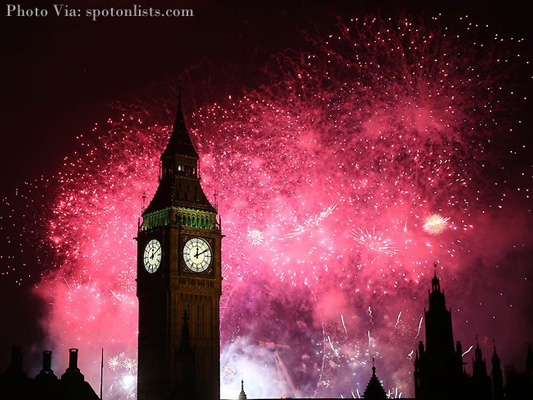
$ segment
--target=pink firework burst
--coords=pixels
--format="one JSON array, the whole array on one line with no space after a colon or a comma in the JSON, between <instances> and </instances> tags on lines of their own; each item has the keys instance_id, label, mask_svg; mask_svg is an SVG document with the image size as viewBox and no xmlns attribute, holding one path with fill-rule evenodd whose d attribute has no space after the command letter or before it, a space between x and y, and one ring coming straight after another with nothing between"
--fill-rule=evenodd
<instances>
[{"instance_id":1,"label":"pink firework burst","mask_svg":"<svg viewBox=\"0 0 533 400\"><path fill-rule=\"evenodd\" d=\"M298 371L294 379L302 396L337 396L355 391L354 381L366 382L369 358L381 354L390 360L382 375L390 377L388 389L410 394L412 342L418 337L421 305L417 285L437 258L454 273L472 237L468 229L450 231L450 235L427 235L425 218L432 210L445 209L452 219L470 227L476 215L485 209L484 192L489 175L484 173L484 161L493 157L487 148L488 138L504 134L515 121L499 120L503 106L516 103L506 78L520 58L510 51L523 45L518 40L503 48L499 41L480 41L468 21L458 33L453 33L436 18L419 23L409 19L387 20L369 17L342 22L334 33L311 40L309 52L280 54L267 69L271 77L262 87L222 104L205 105L188 119L201 159L203 189L212 200L216 192L223 227L224 289L222 305L223 381L222 396L234 397L235 382L245 370L264 391L247 393L252 397L279 396L287 392L286 384L261 385L272 377L258 372L266 360L275 368L275 356L259 346L258 342L280 342L292 349L280 355L290 371ZM150 120L151 107L126 110L120 118L99 129L99 140L81 140L82 151L66 157L64 166L46 187L53 186L54 199L51 215L42 215L43 225L39 230L50 267L36 291L50 304L51 313L46 325L50 338L60 348L76 346L90 354L84 360L97 359L102 346L121 357L109 359L110 400L132 396L132 379L135 367L137 316L134 276L137 222L145 199L151 199L157 184L159 156L168 137L168 128ZM98 380L98 362L81 366L90 381ZM377 226L382 233L353 228ZM434 225L446 227L446 221Z\"/></svg>"}]
</instances>

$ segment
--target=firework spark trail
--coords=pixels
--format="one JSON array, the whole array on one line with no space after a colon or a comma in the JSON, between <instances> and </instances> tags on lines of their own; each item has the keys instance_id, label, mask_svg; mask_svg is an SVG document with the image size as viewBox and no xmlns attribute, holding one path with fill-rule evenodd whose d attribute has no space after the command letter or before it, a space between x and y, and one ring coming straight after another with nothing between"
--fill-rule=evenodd
<instances>
[{"instance_id":1,"label":"firework spark trail","mask_svg":"<svg viewBox=\"0 0 533 400\"><path fill-rule=\"evenodd\" d=\"M384 254L393 255L398 253L393 241L389 239L382 239L383 233L375 234L375 226L370 233L367 229L363 230L359 228L357 231L352 231L352 235L355 241L360 245L368 248L373 251L380 252Z\"/></svg>"},{"instance_id":2,"label":"firework spark trail","mask_svg":"<svg viewBox=\"0 0 533 400\"><path fill-rule=\"evenodd\" d=\"M344 319L344 317L341 313L341 318L342 324L344 331L347 334L348 333L347 330Z\"/></svg>"},{"instance_id":3,"label":"firework spark trail","mask_svg":"<svg viewBox=\"0 0 533 400\"><path fill-rule=\"evenodd\" d=\"M309 218L301 225L296 228L285 237L291 238L305 234L312 230L320 230L320 226L323 221L334 211L337 205L330 205L327 209L323 211L318 214L314 215Z\"/></svg>"},{"instance_id":4,"label":"firework spark trail","mask_svg":"<svg viewBox=\"0 0 533 400\"><path fill-rule=\"evenodd\" d=\"M372 309L370 305L369 304L368 311L369 319L371 324L374 325L373 318Z\"/></svg>"},{"instance_id":5,"label":"firework spark trail","mask_svg":"<svg viewBox=\"0 0 533 400\"><path fill-rule=\"evenodd\" d=\"M471 345L464 353L463 351L462 357L463 357L467 354L473 349L473 345Z\"/></svg>"},{"instance_id":6,"label":"firework spark trail","mask_svg":"<svg viewBox=\"0 0 533 400\"><path fill-rule=\"evenodd\" d=\"M339 351L335 348L333 344L330 336L328 336L327 339L329 344L335 355L338 355L339 353Z\"/></svg>"},{"instance_id":7,"label":"firework spark trail","mask_svg":"<svg viewBox=\"0 0 533 400\"><path fill-rule=\"evenodd\" d=\"M222 104L207 105L187 119L201 156L202 184L210 200L217 192L224 233L224 305L221 335L226 350L242 336L253 342L272 327L256 317L275 309L280 328L271 340L303 347L293 354L306 354L310 365L321 365L318 377L308 372L297 384L305 388L302 394L333 396L349 392L354 374L366 381L366 371L356 369L370 354L360 349L388 348L386 356L398 372L390 386L410 391L410 365L405 364L404 349L413 346L407 335L390 335L390 328L400 300L404 310L421 308L420 300L406 299L401 293L420 290L435 258L446 260L451 274L459 267L452 260L468 252L471 228L430 235L424 230L425 218L436 210L470 228L477 215L489 209L482 201L487 190L495 186L483 169L490 154L485 148L491 136L505 136L514 123L498 120L503 108L519 102L504 78L520 58L501 48L499 40L484 43L468 36L472 31L467 22L459 37L450 33L437 18L419 24L407 19L362 18L346 22L328 37L311 41L312 52L295 56L280 54L276 64L265 67L272 76L261 91L252 91ZM121 117L94 131L99 140L80 139L81 151L66 158L62 170L40 189L54 185L52 215L43 216L42 233L26 229L25 237L42 237L40 245L53 264L36 291L52 306L46 329L60 351L76 344L98 355L102 347L132 360L136 352L137 304L134 287L136 256L134 239L143 197L150 199L156 189L159 157L169 136L169 129L150 119L151 107L126 108ZM350 232L364 233L364 227L373 227L389 241L389 253L375 250L355 241ZM114 383L107 397L114 400L130 394L121 384L129 372L118 365L109 377ZM330 367L328 341L341 361L357 359L343 374ZM405 313L398 329L413 329L417 323ZM338 392L317 392L322 382L330 381ZM90 380L97 381L97 368L81 365ZM363 324L351 323L366 317L371 320L372 337ZM233 397L232 381L221 389L225 397ZM301 366L301 358L286 359L290 369ZM38 199L24 198L24 208L40 204ZM521 41L507 41L506 49L522 47ZM316 300L306 299L305 290L311 290ZM334 304L328 302L332 292L338 294ZM13 220L23 214L10 209ZM423 318L419 320L416 338L420 335ZM323 347L315 351L307 351L318 343ZM263 396L279 396L275 389Z\"/></svg>"},{"instance_id":8,"label":"firework spark trail","mask_svg":"<svg viewBox=\"0 0 533 400\"><path fill-rule=\"evenodd\" d=\"M419 337L421 330L423 320L423 316L422 316L419 321L417 329L417 333L415 337L415 339Z\"/></svg>"},{"instance_id":9,"label":"firework spark trail","mask_svg":"<svg viewBox=\"0 0 533 400\"><path fill-rule=\"evenodd\" d=\"M395 329L397 328L400 321L401 316L402 312L400 311L397 317L397 318L394 328Z\"/></svg>"}]
</instances>

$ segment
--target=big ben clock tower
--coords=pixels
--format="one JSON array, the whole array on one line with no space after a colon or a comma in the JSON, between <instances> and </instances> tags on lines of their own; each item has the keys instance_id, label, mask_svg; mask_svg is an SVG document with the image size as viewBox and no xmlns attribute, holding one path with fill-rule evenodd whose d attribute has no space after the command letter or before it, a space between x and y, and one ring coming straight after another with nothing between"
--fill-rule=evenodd
<instances>
[{"instance_id":1,"label":"big ben clock tower","mask_svg":"<svg viewBox=\"0 0 533 400\"><path fill-rule=\"evenodd\" d=\"M199 400L218 400L220 396L220 364L219 301L221 293L221 230L216 218L216 211L206 197L202 189L198 172L198 155L192 143L185 123L180 99L175 123L169 142L161 157L159 186L151 202L143 213L138 233L137 280L137 295L139 302L138 369L138 400L172 400L176 399Z\"/></svg>"}]
</instances>

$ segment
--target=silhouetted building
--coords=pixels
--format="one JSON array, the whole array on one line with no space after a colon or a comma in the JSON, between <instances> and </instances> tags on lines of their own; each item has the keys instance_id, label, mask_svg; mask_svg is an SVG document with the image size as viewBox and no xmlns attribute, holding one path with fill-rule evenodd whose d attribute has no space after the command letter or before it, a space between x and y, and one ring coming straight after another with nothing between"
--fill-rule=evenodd
<instances>
[{"instance_id":1,"label":"silhouetted building","mask_svg":"<svg viewBox=\"0 0 533 400\"><path fill-rule=\"evenodd\" d=\"M496 400L502 400L504 397L503 376L500 359L496 351L496 346L494 346L493 354L492 359L492 370L491 374L492 382L492 388L493 398Z\"/></svg>"},{"instance_id":2,"label":"silhouetted building","mask_svg":"<svg viewBox=\"0 0 533 400\"><path fill-rule=\"evenodd\" d=\"M221 292L221 228L216 219L217 213L202 190L198 169L199 156L192 143L185 123L180 99L174 125L168 144L161 157L161 167L158 188L148 207L144 210L138 231L137 294L139 301L138 380L138 400L169 400L173 398L216 400L220 399L220 358L219 303Z\"/></svg>"},{"instance_id":3,"label":"silhouetted building","mask_svg":"<svg viewBox=\"0 0 533 400\"><path fill-rule=\"evenodd\" d=\"M387 395L376 374L376 370L373 359L372 375L366 388L363 397L366 400L383 400L387 399Z\"/></svg>"},{"instance_id":4,"label":"silhouetted building","mask_svg":"<svg viewBox=\"0 0 533 400\"><path fill-rule=\"evenodd\" d=\"M487 373L486 364L483 358L481 349L479 348L479 344L476 343L475 353L475 357L473 360L473 372L468 389L470 393L469 398L474 399L492 399L492 385L491 380Z\"/></svg>"},{"instance_id":5,"label":"silhouetted building","mask_svg":"<svg viewBox=\"0 0 533 400\"><path fill-rule=\"evenodd\" d=\"M416 354L414 375L415 381L415 397L433 399L459 398L466 397L467 393L466 389L467 377L463 370L462 351L461 343L457 341L457 348L454 347L451 313L446 307L444 291L440 290L440 281L435 272L432 282L432 288L429 294L429 308L425 313L426 347L421 340Z\"/></svg>"},{"instance_id":6,"label":"silhouetted building","mask_svg":"<svg viewBox=\"0 0 533 400\"><path fill-rule=\"evenodd\" d=\"M476 346L472 363L472 376L467 375L463 367L464 363L462 358L463 350L459 340L454 350L453 343L453 337L451 311L446 308L444 292L440 288L440 282L435 272L429 297L429 309L425 312L426 346L420 341L414 364L415 398L420 399L477 399L481 400L524 399L533 398L533 350L529 347L526 363L526 372L520 374L513 369L506 373L506 385L504 385L500 359L494 346L492 361L492 368L490 376L487 372L487 366L476 337Z\"/></svg>"},{"instance_id":7,"label":"silhouetted building","mask_svg":"<svg viewBox=\"0 0 533 400\"><path fill-rule=\"evenodd\" d=\"M513 368L507 372L506 377L507 383L505 389L505 399L529 399L533 398L533 351L531 345L529 345L526 361L526 370L522 373L518 372Z\"/></svg>"},{"instance_id":8,"label":"silhouetted building","mask_svg":"<svg viewBox=\"0 0 533 400\"><path fill-rule=\"evenodd\" d=\"M23 357L21 349L18 345L12 348L11 363L7 370L0 377L0 398L4 400L97 400L99 398L81 373L77 366L78 356L78 349L69 349L69 367L59 380L51 368L51 358L52 352L48 351L43 351L43 367L35 379L28 378L23 368Z\"/></svg>"}]
</instances>

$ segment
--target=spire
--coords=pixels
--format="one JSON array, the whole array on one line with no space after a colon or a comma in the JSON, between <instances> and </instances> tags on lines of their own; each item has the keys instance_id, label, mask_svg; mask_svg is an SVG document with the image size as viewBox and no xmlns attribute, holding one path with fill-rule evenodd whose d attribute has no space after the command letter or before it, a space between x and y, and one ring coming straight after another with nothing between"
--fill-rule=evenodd
<instances>
[{"instance_id":1,"label":"spire","mask_svg":"<svg viewBox=\"0 0 533 400\"><path fill-rule=\"evenodd\" d=\"M379 400L383 400L387 398L386 393L377 377L374 358L373 357L372 375L366 388L363 397L364 399Z\"/></svg>"},{"instance_id":2,"label":"spire","mask_svg":"<svg viewBox=\"0 0 533 400\"><path fill-rule=\"evenodd\" d=\"M182 107L181 96L179 96L178 101L176 118L169 141L161 157L161 165L159 186L151 202L143 212L143 217L156 211L160 211L172 207L182 207L216 213L216 211L210 203L202 189L198 169L199 156L194 147L186 126ZM152 225L162 220L157 218L150 221L143 221L143 226ZM216 223L213 219L211 226Z\"/></svg>"},{"instance_id":3,"label":"spire","mask_svg":"<svg viewBox=\"0 0 533 400\"><path fill-rule=\"evenodd\" d=\"M497 353L495 343L493 345L493 351L492 362L493 370L498 369L500 369L501 362L499 357Z\"/></svg>"},{"instance_id":4,"label":"spire","mask_svg":"<svg viewBox=\"0 0 533 400\"><path fill-rule=\"evenodd\" d=\"M432 280L432 291L435 292L435 291L440 292L440 281L437 275L437 263L434 263L434 276Z\"/></svg>"},{"instance_id":5,"label":"spire","mask_svg":"<svg viewBox=\"0 0 533 400\"><path fill-rule=\"evenodd\" d=\"M247 400L247 396L244 390L244 382L245 381L241 380L241 390L239 395L238 400Z\"/></svg>"},{"instance_id":6,"label":"spire","mask_svg":"<svg viewBox=\"0 0 533 400\"><path fill-rule=\"evenodd\" d=\"M478 361L482 361L482 351L480 347L479 346L478 337L476 334L475 339L476 344L475 353L475 360Z\"/></svg>"},{"instance_id":7,"label":"spire","mask_svg":"<svg viewBox=\"0 0 533 400\"><path fill-rule=\"evenodd\" d=\"M486 368L486 364L484 359L483 358L482 351L480 347L479 348L478 338L476 334L476 344L475 353L472 365L473 367L473 375L474 377L479 376L485 377L487 375Z\"/></svg>"},{"instance_id":8,"label":"spire","mask_svg":"<svg viewBox=\"0 0 533 400\"><path fill-rule=\"evenodd\" d=\"M493 340L492 372L491 375L492 380L493 398L495 400L501 400L504 398L503 377L500 359L496 351L495 343Z\"/></svg>"},{"instance_id":9,"label":"spire","mask_svg":"<svg viewBox=\"0 0 533 400\"><path fill-rule=\"evenodd\" d=\"M173 130L166 148L161 157L162 159L176 155L188 156L198 159L199 157L192 143L185 121L183 113L181 97L181 90L178 96L178 101L176 117L173 127Z\"/></svg>"}]
</instances>

